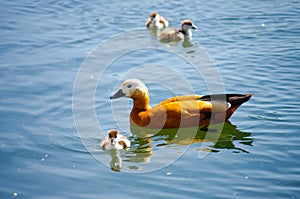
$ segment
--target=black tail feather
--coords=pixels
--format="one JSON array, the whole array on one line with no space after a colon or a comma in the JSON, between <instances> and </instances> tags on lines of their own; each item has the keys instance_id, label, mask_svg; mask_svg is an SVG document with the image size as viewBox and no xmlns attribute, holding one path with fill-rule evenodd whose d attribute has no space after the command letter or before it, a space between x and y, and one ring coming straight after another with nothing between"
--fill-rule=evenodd
<instances>
[{"instance_id":1,"label":"black tail feather","mask_svg":"<svg viewBox=\"0 0 300 199\"><path fill-rule=\"evenodd\" d=\"M223 101L225 100L231 104L231 106L240 105L248 101L253 95L254 94L213 94L211 95L206 95L201 97L200 100L207 101L212 101L219 100Z\"/></svg>"}]
</instances>

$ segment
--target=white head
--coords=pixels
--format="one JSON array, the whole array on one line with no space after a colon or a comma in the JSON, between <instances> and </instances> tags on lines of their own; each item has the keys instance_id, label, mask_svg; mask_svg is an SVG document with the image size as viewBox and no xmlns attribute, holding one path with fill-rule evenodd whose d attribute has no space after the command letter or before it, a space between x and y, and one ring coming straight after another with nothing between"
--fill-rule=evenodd
<instances>
[{"instance_id":1,"label":"white head","mask_svg":"<svg viewBox=\"0 0 300 199\"><path fill-rule=\"evenodd\" d=\"M184 20L182 23L182 31L184 32L185 36L189 37L190 38L192 37L192 33L190 29L197 29L198 27L194 25L194 23L190 20Z\"/></svg>"},{"instance_id":2,"label":"white head","mask_svg":"<svg viewBox=\"0 0 300 199\"><path fill-rule=\"evenodd\" d=\"M136 96L134 95L143 94L148 94L148 90L144 83L141 80L137 79L128 79L123 82L121 87L118 91L118 92L114 94L114 95L109 98L111 99L115 99L121 97L133 98Z\"/></svg>"}]
</instances>

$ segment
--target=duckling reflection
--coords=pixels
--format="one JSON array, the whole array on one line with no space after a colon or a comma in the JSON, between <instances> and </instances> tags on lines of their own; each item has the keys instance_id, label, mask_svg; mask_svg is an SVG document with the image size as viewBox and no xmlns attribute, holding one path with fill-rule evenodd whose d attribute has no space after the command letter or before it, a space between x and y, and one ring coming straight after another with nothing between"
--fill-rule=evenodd
<instances>
[{"instance_id":1,"label":"duckling reflection","mask_svg":"<svg viewBox=\"0 0 300 199\"><path fill-rule=\"evenodd\" d=\"M192 41L188 39L184 39L184 41L182 43L182 47L185 48L189 48L193 46L194 45Z\"/></svg>"},{"instance_id":2,"label":"duckling reflection","mask_svg":"<svg viewBox=\"0 0 300 199\"><path fill-rule=\"evenodd\" d=\"M118 150L111 150L110 153L111 158L110 165L112 171L119 172L121 170L122 164L122 160L120 156L120 151Z\"/></svg>"},{"instance_id":3,"label":"duckling reflection","mask_svg":"<svg viewBox=\"0 0 300 199\"><path fill-rule=\"evenodd\" d=\"M166 47L170 48L170 47L179 45L181 42L182 47L185 48L190 48L195 45L195 43L189 39L185 38L182 40L175 40L171 41L161 40L158 41L160 42L165 45L166 45ZM157 34L159 34L159 32L155 33L152 33L152 35Z\"/></svg>"},{"instance_id":4,"label":"duckling reflection","mask_svg":"<svg viewBox=\"0 0 300 199\"><path fill-rule=\"evenodd\" d=\"M148 29L150 33L151 37L155 39L160 35L161 31L159 28L153 27L152 28L148 28Z\"/></svg>"},{"instance_id":5,"label":"duckling reflection","mask_svg":"<svg viewBox=\"0 0 300 199\"><path fill-rule=\"evenodd\" d=\"M141 163L150 162L150 160L153 155L151 140L149 137L152 137L148 133L143 135L145 137L135 137L137 138L131 137L130 140L135 140L129 145L129 143L128 143L126 148L124 148L126 150L120 150L124 147L116 143L115 145L110 144L114 141L111 137L116 139L117 137L120 138L122 134L119 134L115 135L115 130L112 130L104 140L103 138L101 145L100 145L103 151L107 151L109 154L111 158L110 160L110 164L111 170L116 172L120 172L122 167L123 161L127 162L136 163ZM128 168L138 170L141 168L138 166L128 166ZM129 146L131 147L129 149L128 146ZM122 138L124 138L123 135ZM129 142L129 138L128 141Z\"/></svg>"}]
</instances>

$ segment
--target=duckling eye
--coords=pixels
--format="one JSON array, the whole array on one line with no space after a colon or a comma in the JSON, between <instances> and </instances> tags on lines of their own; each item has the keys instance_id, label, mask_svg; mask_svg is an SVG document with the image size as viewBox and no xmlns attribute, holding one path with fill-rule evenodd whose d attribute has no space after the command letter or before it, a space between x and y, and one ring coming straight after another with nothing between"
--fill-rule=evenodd
<instances>
[{"instance_id":1,"label":"duckling eye","mask_svg":"<svg viewBox=\"0 0 300 199\"><path fill-rule=\"evenodd\" d=\"M128 87L126 88L131 88L133 86L130 84L126 86Z\"/></svg>"}]
</instances>

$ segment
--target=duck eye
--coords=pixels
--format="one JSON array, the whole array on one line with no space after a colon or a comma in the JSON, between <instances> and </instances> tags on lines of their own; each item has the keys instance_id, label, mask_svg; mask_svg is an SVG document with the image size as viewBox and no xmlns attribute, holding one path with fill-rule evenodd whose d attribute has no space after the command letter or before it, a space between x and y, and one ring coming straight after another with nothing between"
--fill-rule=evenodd
<instances>
[{"instance_id":1,"label":"duck eye","mask_svg":"<svg viewBox=\"0 0 300 199\"><path fill-rule=\"evenodd\" d=\"M133 86L130 84L126 86L128 87L126 88L131 88Z\"/></svg>"}]
</instances>

